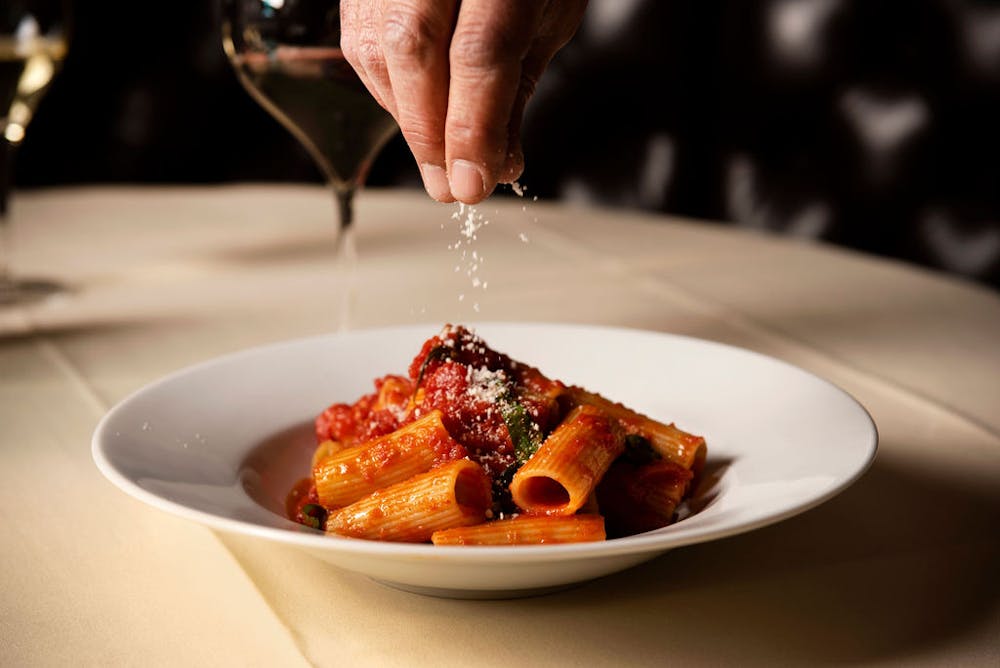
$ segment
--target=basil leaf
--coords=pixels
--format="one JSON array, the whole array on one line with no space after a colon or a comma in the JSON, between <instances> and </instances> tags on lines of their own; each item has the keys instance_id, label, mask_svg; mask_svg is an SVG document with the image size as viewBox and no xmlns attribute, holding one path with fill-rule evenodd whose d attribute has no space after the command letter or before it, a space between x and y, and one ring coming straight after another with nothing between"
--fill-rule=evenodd
<instances>
[{"instance_id":1,"label":"basil leaf","mask_svg":"<svg viewBox=\"0 0 1000 668\"><path fill-rule=\"evenodd\" d=\"M308 503L304 505L301 510L302 523L314 529L320 530L324 530L328 513L325 508L317 504Z\"/></svg>"},{"instance_id":2,"label":"basil leaf","mask_svg":"<svg viewBox=\"0 0 1000 668\"><path fill-rule=\"evenodd\" d=\"M517 401L504 399L499 402L502 416L506 425L513 445L516 458L519 463L524 464L537 451L542 441L541 431L531 418L526 408Z\"/></svg>"}]
</instances>

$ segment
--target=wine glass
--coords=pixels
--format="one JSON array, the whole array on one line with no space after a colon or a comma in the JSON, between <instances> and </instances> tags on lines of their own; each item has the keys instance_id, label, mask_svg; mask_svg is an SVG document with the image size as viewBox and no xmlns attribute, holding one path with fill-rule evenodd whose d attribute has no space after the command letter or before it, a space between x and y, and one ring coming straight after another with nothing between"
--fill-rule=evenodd
<instances>
[{"instance_id":1,"label":"wine glass","mask_svg":"<svg viewBox=\"0 0 1000 668\"><path fill-rule=\"evenodd\" d=\"M24 136L37 107L59 67L67 51L65 13L61 2L50 0L3 0L0 4L0 115L0 175L0 305L20 304L36 300L62 290L59 284L48 280L19 278L12 275L9 263L12 244L10 205L15 153Z\"/></svg>"},{"instance_id":2,"label":"wine glass","mask_svg":"<svg viewBox=\"0 0 1000 668\"><path fill-rule=\"evenodd\" d=\"M222 31L224 49L241 82L251 95L304 146L333 190L339 219L337 230L337 257L352 277L356 259L353 238L353 198L378 152L398 129L393 118L372 97L345 58L340 47L340 0L222 0ZM350 297L348 286L342 307L341 326L345 326Z\"/></svg>"}]
</instances>

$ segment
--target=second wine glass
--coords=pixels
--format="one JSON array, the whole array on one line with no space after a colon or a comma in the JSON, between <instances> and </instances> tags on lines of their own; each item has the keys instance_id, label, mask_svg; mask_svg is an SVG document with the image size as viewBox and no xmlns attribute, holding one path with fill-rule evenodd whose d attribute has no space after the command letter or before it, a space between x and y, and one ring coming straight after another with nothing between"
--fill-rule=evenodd
<instances>
[{"instance_id":1,"label":"second wine glass","mask_svg":"<svg viewBox=\"0 0 1000 668\"><path fill-rule=\"evenodd\" d=\"M301 143L314 160L334 192L338 216L338 255L353 262L353 198L379 151L398 129L394 120L371 96L345 58L340 47L340 0L223 0L222 27L224 49L241 82L253 97Z\"/></svg>"},{"instance_id":2,"label":"second wine glass","mask_svg":"<svg viewBox=\"0 0 1000 668\"><path fill-rule=\"evenodd\" d=\"M13 184L14 158L37 108L58 70L67 50L67 33L68 13L63 3L55 0L4 0L0 5L0 306L27 304L67 290L64 285L46 278L27 278L13 275L11 265L13 236L8 208Z\"/></svg>"}]
</instances>

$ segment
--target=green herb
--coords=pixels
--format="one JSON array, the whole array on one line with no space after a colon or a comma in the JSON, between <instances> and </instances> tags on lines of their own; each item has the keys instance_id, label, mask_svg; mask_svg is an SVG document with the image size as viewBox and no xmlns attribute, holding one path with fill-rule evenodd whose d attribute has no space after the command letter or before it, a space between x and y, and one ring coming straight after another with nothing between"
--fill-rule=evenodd
<instances>
[{"instance_id":1,"label":"green herb","mask_svg":"<svg viewBox=\"0 0 1000 668\"><path fill-rule=\"evenodd\" d=\"M523 464L537 451L542 441L542 434L536 423L531 418L526 408L516 400L504 399L499 402L502 415L510 436L518 463Z\"/></svg>"},{"instance_id":2,"label":"green herb","mask_svg":"<svg viewBox=\"0 0 1000 668\"><path fill-rule=\"evenodd\" d=\"M622 456L630 463L636 466L644 465L663 458L660 454L654 450L648 438L637 434L630 434L625 437L625 450Z\"/></svg>"},{"instance_id":3,"label":"green herb","mask_svg":"<svg viewBox=\"0 0 1000 668\"><path fill-rule=\"evenodd\" d=\"M317 504L310 503L303 506L300 512L302 523L314 529L320 530L324 530L328 512L325 508Z\"/></svg>"}]
</instances>

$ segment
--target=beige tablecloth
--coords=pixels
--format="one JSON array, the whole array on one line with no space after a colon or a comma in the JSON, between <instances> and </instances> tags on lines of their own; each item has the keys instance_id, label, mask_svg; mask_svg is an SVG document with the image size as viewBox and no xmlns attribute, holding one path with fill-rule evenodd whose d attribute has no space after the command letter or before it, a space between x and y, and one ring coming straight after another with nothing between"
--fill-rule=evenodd
<instances>
[{"instance_id":1,"label":"beige tablecloth","mask_svg":"<svg viewBox=\"0 0 1000 668\"><path fill-rule=\"evenodd\" d=\"M869 408L881 431L879 459L859 482L831 501L798 517L740 536L677 550L644 565L561 593L508 601L455 601L407 594L332 568L294 548L212 531L136 502L106 481L91 462L90 437L98 418L126 394L179 367L251 345L330 331L338 327L338 288L344 277L333 258L333 204L326 190L310 187L227 186L199 188L85 188L20 193L14 203L16 272L64 279L74 292L28 308L0 309L0 587L0 665L290 665L403 666L793 664L1000 665L1000 298L990 291L906 266L825 247L682 220L495 197L481 206L475 245L466 245L456 207L436 204L415 192L363 192L358 201L358 269L348 326L495 320L593 322L686 334L747 347L795 363L842 386Z\"/></svg>"}]
</instances>

